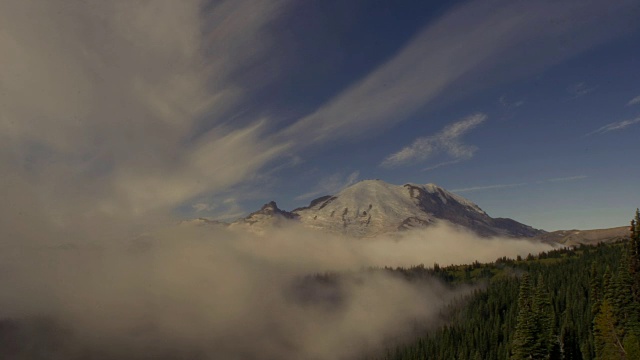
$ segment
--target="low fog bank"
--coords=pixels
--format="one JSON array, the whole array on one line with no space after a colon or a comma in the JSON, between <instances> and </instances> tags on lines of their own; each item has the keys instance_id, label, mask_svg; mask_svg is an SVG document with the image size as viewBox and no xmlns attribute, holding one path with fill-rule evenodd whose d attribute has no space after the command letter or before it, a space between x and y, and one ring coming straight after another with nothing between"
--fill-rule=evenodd
<instances>
[{"instance_id":1,"label":"low fog bank","mask_svg":"<svg viewBox=\"0 0 640 360\"><path fill-rule=\"evenodd\" d=\"M350 359L374 349L391 339L399 340L418 324L423 327L438 323L440 310L455 297L463 295L468 289L452 290L435 281L411 283L382 271L357 271L368 266L407 266L437 262L441 265L493 260L501 256L525 255L548 249L547 245L521 240L475 238L473 234L443 226L405 233L398 238L350 239L293 226L268 230L260 235L244 231L213 228L173 227L125 241L92 243L82 239L55 246L4 242L0 260L0 327L2 352L29 360L46 352L48 358L148 359L152 358L253 359ZM341 270L353 274L328 287L304 286L305 275Z\"/></svg>"},{"instance_id":2,"label":"low fog bank","mask_svg":"<svg viewBox=\"0 0 640 360\"><path fill-rule=\"evenodd\" d=\"M404 267L422 264L432 266L435 262L443 266L470 263L474 261L491 262L502 256L514 258L518 255L524 256L549 250L553 248L550 244L526 238L520 239L495 237L485 238L463 228L442 222L427 228L386 234L371 238L351 238L308 228L297 224L265 229L261 229L257 234L247 236L244 229L232 229L230 233L238 249L278 262L298 266L310 266L315 269L324 268L328 270L346 270L365 267Z\"/></svg>"}]
</instances>

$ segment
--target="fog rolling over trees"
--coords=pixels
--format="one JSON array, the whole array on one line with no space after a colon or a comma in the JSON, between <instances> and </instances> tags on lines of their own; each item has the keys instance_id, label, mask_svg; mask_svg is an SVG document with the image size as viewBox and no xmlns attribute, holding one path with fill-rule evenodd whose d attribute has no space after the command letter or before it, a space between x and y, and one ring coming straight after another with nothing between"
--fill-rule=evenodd
<instances>
[{"instance_id":1,"label":"fog rolling over trees","mask_svg":"<svg viewBox=\"0 0 640 360\"><path fill-rule=\"evenodd\" d=\"M490 280L488 287L474 292L463 305L454 309L449 317L449 324L431 332L427 332L409 344L390 347L385 355L375 358L391 360L454 359L561 359L628 360L640 358L640 302L638 298L640 253L640 215L637 211L628 237L619 237L617 242L553 250L523 259L499 259L493 263L455 266L438 269L434 274L450 283L482 278Z\"/></svg>"},{"instance_id":2,"label":"fog rolling over trees","mask_svg":"<svg viewBox=\"0 0 640 360\"><path fill-rule=\"evenodd\" d=\"M107 243L73 239L55 246L9 242L3 242L0 278L0 316L3 334L2 351L14 353L28 359L43 352L59 358L81 358L86 355L123 359L172 358L188 357L208 359L350 359L413 335L416 328L427 329L442 322L441 312L450 301L469 292L473 286L450 287L430 276L418 281L409 281L390 272L365 270L368 266L411 266L420 258L426 262L459 263L478 256L487 261L506 252L513 256L548 249L547 245L520 240L478 239L472 233L445 227L414 233L409 232L400 239L355 240L294 227L274 230L258 235L242 231L178 226L128 240ZM344 274L329 286L306 286L303 280L314 274L334 271Z\"/></svg>"}]
</instances>

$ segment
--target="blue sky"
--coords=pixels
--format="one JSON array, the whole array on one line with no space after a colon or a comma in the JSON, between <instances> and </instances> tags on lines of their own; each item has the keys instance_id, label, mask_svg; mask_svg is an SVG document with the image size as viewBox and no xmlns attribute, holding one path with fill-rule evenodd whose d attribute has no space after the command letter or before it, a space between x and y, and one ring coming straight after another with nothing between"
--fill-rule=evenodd
<instances>
[{"instance_id":1,"label":"blue sky","mask_svg":"<svg viewBox=\"0 0 640 360\"><path fill-rule=\"evenodd\" d=\"M286 210L307 204L312 198L333 193L359 180L377 178L392 183L434 183L471 199L493 216L509 217L544 230L624 226L640 202L636 186L640 173L634 158L640 149L640 3L630 0L509 1L505 0L440 2L355 0L351 1L184 1L160 0L148 2L93 2L37 1L0 4L0 52L4 56L0 85L0 170L7 176L0 185L12 189L10 205L0 215L32 212L35 203L44 219L55 226L77 226L77 218L109 218L160 222L172 217L235 218L273 199Z\"/></svg>"},{"instance_id":2,"label":"blue sky","mask_svg":"<svg viewBox=\"0 0 640 360\"><path fill-rule=\"evenodd\" d=\"M349 104L335 113L359 124L353 128L344 124L345 134L338 130L310 147L294 153L299 163L275 172L266 180L267 194L253 194L242 202L242 209L251 210L274 198L286 210L304 205L313 198L338 191L342 187L361 179L378 178L396 184L433 182L475 201L491 215L510 217L543 229L594 228L624 225L640 199L635 190L640 170L633 166L633 153L640 150L640 103L632 102L640 93L640 31L631 24L619 25L631 19L622 14L598 15L608 7L607 2L591 2L584 6L574 3L570 5L584 10L584 18L562 13L553 13L555 5L545 4L547 11L514 31L513 40L493 53L482 54L476 59L464 49L460 53L470 56L469 63L460 64L471 75L449 80L432 96L419 86L422 81L427 89L431 77L449 70L437 68L448 65L447 57L429 56L431 51L456 51L448 48L458 45L473 48L474 34L457 34L454 26L467 21L468 10L483 16L484 6L472 3L436 5L419 2L397 6L386 2L366 1L345 5L339 2L297 4L284 15L279 31L285 28L282 45L290 67L265 90L270 93L261 105L276 114L291 112L291 123L312 114L360 82L375 78L377 71L395 60L411 78L413 62L433 61L435 65L418 70L419 84L403 78L387 96L396 97L424 91L415 101L400 102L383 109L386 113L369 126L367 119L349 119ZM413 159L385 166L384 159L422 138L437 137L444 128L478 114L483 114L483 121L456 136L462 147L469 147L467 154L457 154L438 149ZM552 29L544 36L522 34L555 20L569 22L568 29ZM472 20L473 31L492 31L493 24L480 18ZM490 21L509 22L511 17L522 16L516 9L509 9ZM480 41L482 46L500 46L492 33ZM362 99L366 108L381 99L373 95ZM620 2L637 13L638 7ZM415 52L402 59L403 51ZM421 42L421 36L437 43ZM441 24L441 31L430 31ZM386 86L382 80L376 86Z\"/></svg>"}]
</instances>

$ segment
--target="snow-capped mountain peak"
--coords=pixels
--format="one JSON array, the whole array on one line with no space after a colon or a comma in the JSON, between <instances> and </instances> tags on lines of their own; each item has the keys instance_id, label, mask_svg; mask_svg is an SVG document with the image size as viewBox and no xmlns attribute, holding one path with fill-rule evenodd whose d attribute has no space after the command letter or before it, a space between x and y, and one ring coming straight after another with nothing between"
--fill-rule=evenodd
<instances>
[{"instance_id":1,"label":"snow-capped mountain peak","mask_svg":"<svg viewBox=\"0 0 640 360\"><path fill-rule=\"evenodd\" d=\"M250 214L241 221L252 224L262 222L266 220L283 219L293 219L298 218L296 214L279 209L275 201L272 201L264 205L263 205L261 209L257 211Z\"/></svg>"},{"instance_id":2,"label":"snow-capped mountain peak","mask_svg":"<svg viewBox=\"0 0 640 360\"><path fill-rule=\"evenodd\" d=\"M446 205L447 199L451 199L476 211L483 214L486 214L479 206L463 197L456 194L452 193L437 185L432 183L424 184L424 189L431 194L437 194ZM407 185L416 186L412 184L406 184Z\"/></svg>"},{"instance_id":3,"label":"snow-capped mountain peak","mask_svg":"<svg viewBox=\"0 0 640 360\"><path fill-rule=\"evenodd\" d=\"M379 234L419 227L425 227L443 221L468 228L483 236L507 236L528 237L538 235L541 231L519 223L510 219L493 219L476 204L443 188L431 183L423 185L415 184L395 185L379 180L364 180L348 187L334 195L323 196L312 201L308 206L299 208L289 212L280 210L274 201L266 204L259 210L236 222L253 226L260 226L266 223L279 223L283 221L297 221L312 228L360 237L371 237Z\"/></svg>"}]
</instances>

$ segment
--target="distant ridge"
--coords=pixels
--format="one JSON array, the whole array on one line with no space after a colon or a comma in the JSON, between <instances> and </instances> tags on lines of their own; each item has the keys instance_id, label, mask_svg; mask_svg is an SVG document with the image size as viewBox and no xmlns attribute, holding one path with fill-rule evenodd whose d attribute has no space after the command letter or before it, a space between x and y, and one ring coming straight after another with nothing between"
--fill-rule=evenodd
<instances>
[{"instance_id":1,"label":"distant ridge","mask_svg":"<svg viewBox=\"0 0 640 360\"><path fill-rule=\"evenodd\" d=\"M629 227L626 226L612 228L587 230L561 230L550 232L537 236L537 238L543 241L559 243L564 245L571 246L582 244L588 245L603 242L613 242L629 238Z\"/></svg>"}]
</instances>

